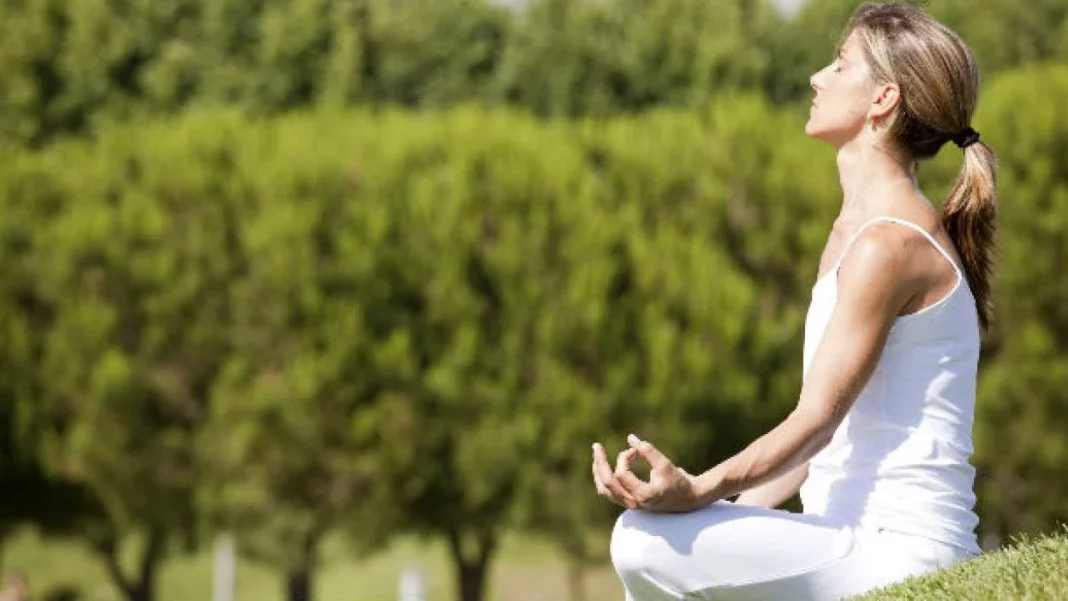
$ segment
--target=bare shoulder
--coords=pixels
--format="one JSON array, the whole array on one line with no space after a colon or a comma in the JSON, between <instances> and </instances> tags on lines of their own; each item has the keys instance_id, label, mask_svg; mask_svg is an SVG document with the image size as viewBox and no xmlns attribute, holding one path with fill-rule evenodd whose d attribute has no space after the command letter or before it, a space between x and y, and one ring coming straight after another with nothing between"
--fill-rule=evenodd
<instances>
[{"instance_id":1,"label":"bare shoulder","mask_svg":"<svg viewBox=\"0 0 1068 601\"><path fill-rule=\"evenodd\" d=\"M871 224L859 234L843 258L842 267L858 272L875 270L894 269L894 274L901 275L902 270L908 267L918 244L925 241L923 235L914 229L887 222Z\"/></svg>"},{"instance_id":2,"label":"bare shoulder","mask_svg":"<svg viewBox=\"0 0 1068 601\"><path fill-rule=\"evenodd\" d=\"M839 279L843 288L851 288L860 293L877 293L888 296L888 300L895 304L903 303L923 290L926 279L920 255L929 244L923 234L913 229L889 222L872 224L860 233L843 259Z\"/></svg>"}]
</instances>

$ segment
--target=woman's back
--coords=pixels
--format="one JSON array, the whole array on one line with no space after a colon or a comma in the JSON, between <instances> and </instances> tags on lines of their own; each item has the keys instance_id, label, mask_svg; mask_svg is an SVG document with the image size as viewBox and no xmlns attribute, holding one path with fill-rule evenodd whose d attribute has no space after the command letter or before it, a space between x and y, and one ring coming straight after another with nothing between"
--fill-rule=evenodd
<instances>
[{"instance_id":1,"label":"woman's back","mask_svg":"<svg viewBox=\"0 0 1068 601\"><path fill-rule=\"evenodd\" d=\"M944 296L916 312L898 317L892 326L876 368L828 446L810 460L809 475L800 493L806 513L824 515L842 523L915 534L978 553L974 530L978 520L974 512L974 469L969 463L979 347L978 318L973 297L963 274L946 250L922 228L910 222L882 216L863 225L854 236L854 241L872 223L888 222L920 232L956 271L956 285ZM837 264L814 285L805 330L804 369L806 374L836 302Z\"/></svg>"}]
</instances>

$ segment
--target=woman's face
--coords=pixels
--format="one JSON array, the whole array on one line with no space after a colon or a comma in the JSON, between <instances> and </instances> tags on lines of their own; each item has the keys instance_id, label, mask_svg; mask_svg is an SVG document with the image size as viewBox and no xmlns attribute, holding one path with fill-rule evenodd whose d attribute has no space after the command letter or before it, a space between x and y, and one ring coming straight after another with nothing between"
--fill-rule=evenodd
<instances>
[{"instance_id":1,"label":"woman's face","mask_svg":"<svg viewBox=\"0 0 1068 601\"><path fill-rule=\"evenodd\" d=\"M827 142L838 149L861 133L868 119L875 90L872 76L856 33L851 33L831 64L811 76L810 83L815 93L805 131L808 136Z\"/></svg>"}]
</instances>

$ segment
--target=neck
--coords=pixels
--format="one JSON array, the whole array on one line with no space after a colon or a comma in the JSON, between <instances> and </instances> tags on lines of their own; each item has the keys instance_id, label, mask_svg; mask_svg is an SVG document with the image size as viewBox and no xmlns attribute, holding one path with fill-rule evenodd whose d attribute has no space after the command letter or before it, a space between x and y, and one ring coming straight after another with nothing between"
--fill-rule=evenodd
<instances>
[{"instance_id":1,"label":"neck","mask_svg":"<svg viewBox=\"0 0 1068 601\"><path fill-rule=\"evenodd\" d=\"M855 140L838 148L837 161L843 197L843 204L839 218L844 220L865 219L883 213L897 201L904 200L906 194L918 191L914 162L875 144L862 140Z\"/></svg>"}]
</instances>

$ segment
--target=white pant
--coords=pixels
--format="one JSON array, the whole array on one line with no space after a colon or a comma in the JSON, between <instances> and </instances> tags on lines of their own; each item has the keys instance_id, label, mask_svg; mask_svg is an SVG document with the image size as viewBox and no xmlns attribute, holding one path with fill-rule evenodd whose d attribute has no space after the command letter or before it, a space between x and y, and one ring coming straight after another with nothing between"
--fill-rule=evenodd
<instances>
[{"instance_id":1,"label":"white pant","mask_svg":"<svg viewBox=\"0 0 1068 601\"><path fill-rule=\"evenodd\" d=\"M719 501L699 511L679 514L661 514L630 510L620 515L611 538L612 561L627 591L627 601L696 600L763 600L832 601L873 590L910 577L949 566L970 556L964 549L918 537L881 530L870 530L834 525L828 518Z\"/></svg>"}]
</instances>

